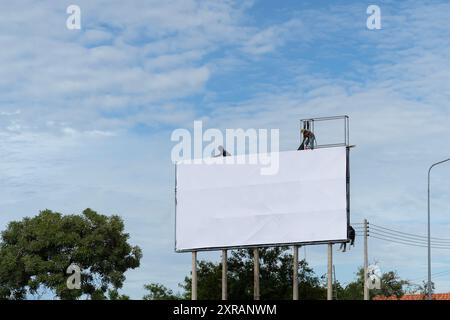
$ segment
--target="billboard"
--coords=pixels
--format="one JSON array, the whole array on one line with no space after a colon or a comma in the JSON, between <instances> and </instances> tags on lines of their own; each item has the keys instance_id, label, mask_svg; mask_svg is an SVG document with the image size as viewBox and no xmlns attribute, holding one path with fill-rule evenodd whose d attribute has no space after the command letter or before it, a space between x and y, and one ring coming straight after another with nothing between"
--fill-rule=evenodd
<instances>
[{"instance_id":1,"label":"billboard","mask_svg":"<svg viewBox=\"0 0 450 320\"><path fill-rule=\"evenodd\" d=\"M288 151L278 153L279 167L277 174L267 175L261 174L261 164L238 163L199 164L179 162L176 166L176 194L175 247L176 251L186 251L244 247L347 241L348 211L348 187L347 183L348 149L343 147L299 151Z\"/></svg>"}]
</instances>

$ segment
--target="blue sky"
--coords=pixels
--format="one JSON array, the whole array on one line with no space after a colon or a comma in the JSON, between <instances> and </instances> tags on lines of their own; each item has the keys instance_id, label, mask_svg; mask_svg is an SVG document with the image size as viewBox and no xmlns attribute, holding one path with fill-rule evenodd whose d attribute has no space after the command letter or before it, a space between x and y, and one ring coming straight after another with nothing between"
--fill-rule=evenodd
<instances>
[{"instance_id":1,"label":"blue sky","mask_svg":"<svg viewBox=\"0 0 450 320\"><path fill-rule=\"evenodd\" d=\"M426 175L429 164L450 156L449 102L450 98L450 5L445 1L257 1L128 1L21 1L0 3L0 147L2 158L0 165L0 227L4 228L8 221L34 215L46 208L66 213L78 213L88 206L104 214L120 214L124 219L132 241L143 248L144 256L140 269L128 272L123 292L135 298L143 297L143 283L160 282L174 289L190 270L190 254L174 254L173 166L170 160L170 133L177 128L192 128L193 120L202 120L208 128L280 128L281 150L290 150L298 145L298 118L348 114L351 120L351 142L357 145L352 154L352 221L359 222L366 218L373 223L417 234L426 233ZM426 277L426 250L370 239L370 262L377 261L382 270L396 269L401 276L419 282ZM433 235L450 239L449 186L450 166L442 166L433 173ZM362 243L348 253L335 253L337 280L348 283L362 262ZM326 246L306 248L306 259L321 274L326 269ZM82 30L69 30L65 27L67 6L74 3L81 7ZM381 7L382 30L368 30L366 9L371 3ZM447 250L433 250L433 272L450 270L450 259ZM438 292L450 292L450 277L439 277L435 279ZM217 253L204 253L199 258L219 260Z\"/></svg>"}]
</instances>

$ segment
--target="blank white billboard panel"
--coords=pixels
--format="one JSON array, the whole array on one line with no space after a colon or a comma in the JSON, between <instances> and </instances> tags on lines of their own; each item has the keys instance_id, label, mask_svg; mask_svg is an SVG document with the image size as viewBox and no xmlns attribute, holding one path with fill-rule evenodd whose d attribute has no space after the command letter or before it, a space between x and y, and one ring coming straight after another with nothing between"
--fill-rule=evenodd
<instances>
[{"instance_id":1,"label":"blank white billboard panel","mask_svg":"<svg viewBox=\"0 0 450 320\"><path fill-rule=\"evenodd\" d=\"M260 170L265 165L255 164L194 164L178 163L176 173L176 251L263 245L340 241L347 239L347 226L346 157L347 151L345 147L298 151L279 152L279 172L273 175L262 175Z\"/></svg>"}]
</instances>

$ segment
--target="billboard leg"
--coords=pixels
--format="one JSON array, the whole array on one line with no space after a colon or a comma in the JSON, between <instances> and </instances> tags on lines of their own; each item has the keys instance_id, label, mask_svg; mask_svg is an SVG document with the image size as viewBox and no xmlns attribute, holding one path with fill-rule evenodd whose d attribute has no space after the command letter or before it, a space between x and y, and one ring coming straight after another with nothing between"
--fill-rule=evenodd
<instances>
[{"instance_id":1,"label":"billboard leg","mask_svg":"<svg viewBox=\"0 0 450 320\"><path fill-rule=\"evenodd\" d=\"M296 245L294 245L293 250L294 251L293 254L293 300L298 300L299 289L298 286L298 268L299 258L298 260L299 247Z\"/></svg>"},{"instance_id":2,"label":"billboard leg","mask_svg":"<svg viewBox=\"0 0 450 320\"><path fill-rule=\"evenodd\" d=\"M258 248L254 248L253 250L254 266L254 300L260 300L260 286L259 263L259 253Z\"/></svg>"},{"instance_id":3,"label":"billboard leg","mask_svg":"<svg viewBox=\"0 0 450 320\"><path fill-rule=\"evenodd\" d=\"M193 250L192 255L192 296L192 300L197 300L197 252Z\"/></svg>"},{"instance_id":4,"label":"billboard leg","mask_svg":"<svg viewBox=\"0 0 450 320\"><path fill-rule=\"evenodd\" d=\"M332 293L333 295L333 291L332 272L332 248L333 244L329 242L328 247L328 262L327 281L327 300L332 300L333 298Z\"/></svg>"},{"instance_id":5,"label":"billboard leg","mask_svg":"<svg viewBox=\"0 0 450 320\"><path fill-rule=\"evenodd\" d=\"M222 300L227 300L227 250L225 249L223 250L222 251Z\"/></svg>"}]
</instances>

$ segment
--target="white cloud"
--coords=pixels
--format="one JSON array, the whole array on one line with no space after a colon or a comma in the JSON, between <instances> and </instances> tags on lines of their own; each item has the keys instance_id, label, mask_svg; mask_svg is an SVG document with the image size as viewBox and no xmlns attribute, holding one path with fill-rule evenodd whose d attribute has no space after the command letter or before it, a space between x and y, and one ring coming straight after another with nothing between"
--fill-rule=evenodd
<instances>
[{"instance_id":1,"label":"white cloud","mask_svg":"<svg viewBox=\"0 0 450 320\"><path fill-rule=\"evenodd\" d=\"M265 29L258 32L249 38L245 43L243 47L243 51L250 54L255 55L260 55L269 53L274 51L288 41L293 39L296 35L300 35L304 30L302 30L303 25L299 19L293 19L285 23L268 27ZM297 37L296 41L301 41L301 37Z\"/></svg>"},{"instance_id":2,"label":"white cloud","mask_svg":"<svg viewBox=\"0 0 450 320\"><path fill-rule=\"evenodd\" d=\"M0 57L3 66L0 72L0 92L4 101L21 102L23 114L22 121L32 123L34 127L40 122L69 120L72 127L83 129L111 129L91 127L107 123L108 118L101 118L98 113L112 108L116 110L141 109L143 113L155 113L160 103L187 97L201 92L210 76L209 68L201 60L207 54L225 45L234 43L244 36L239 21L246 4L228 1L221 3L213 1L155 1L151 4L138 1L133 5L123 6L123 2L99 1L81 1L82 31L70 31L65 28L65 11L61 3L43 3L38 6L26 5L32 2L24 2L2 4L0 8L4 19L0 23L0 45L9 50L2 50ZM113 118L110 123L117 128L118 123ZM122 121L125 128L134 124Z\"/></svg>"}]
</instances>

